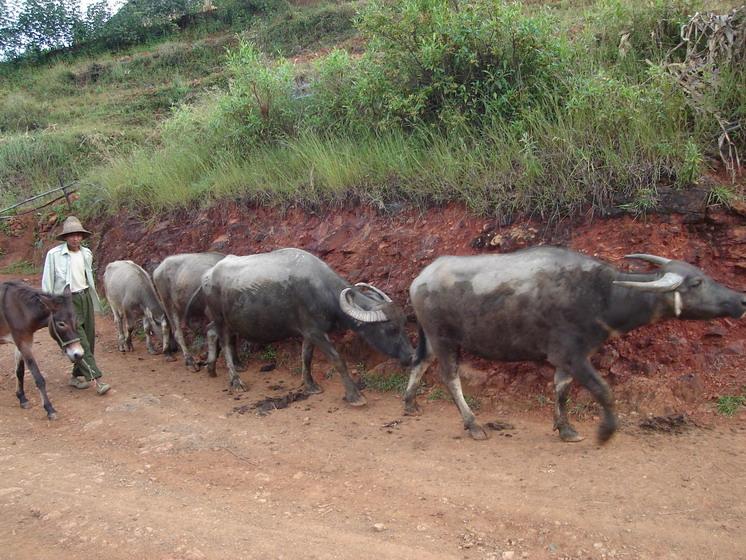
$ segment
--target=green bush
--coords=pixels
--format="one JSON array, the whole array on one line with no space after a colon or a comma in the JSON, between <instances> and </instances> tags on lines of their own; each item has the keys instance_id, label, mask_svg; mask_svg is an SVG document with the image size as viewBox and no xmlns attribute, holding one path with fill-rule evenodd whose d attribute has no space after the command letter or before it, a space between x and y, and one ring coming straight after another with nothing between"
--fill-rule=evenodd
<instances>
[{"instance_id":1,"label":"green bush","mask_svg":"<svg viewBox=\"0 0 746 560\"><path fill-rule=\"evenodd\" d=\"M359 104L373 113L365 117L386 127L396 123L411 127L421 122L441 124L446 128L464 122L478 125L485 115L511 119L521 107L530 106L552 82L563 62L561 43L552 32L551 20L540 12L529 17L523 14L520 5L491 0L455 4L447 0L405 0L395 3L373 0L359 18L360 29L370 42L363 63L359 65L361 75L358 85Z\"/></svg>"},{"instance_id":2,"label":"green bush","mask_svg":"<svg viewBox=\"0 0 746 560\"><path fill-rule=\"evenodd\" d=\"M256 142L268 142L291 135L296 131L299 115L298 105L295 101L295 84L292 64L282 58L272 63L250 43L242 41L237 49L228 53L228 69L232 78L228 94L221 101L221 127L233 145L242 150L247 150L253 147Z\"/></svg>"}]
</instances>

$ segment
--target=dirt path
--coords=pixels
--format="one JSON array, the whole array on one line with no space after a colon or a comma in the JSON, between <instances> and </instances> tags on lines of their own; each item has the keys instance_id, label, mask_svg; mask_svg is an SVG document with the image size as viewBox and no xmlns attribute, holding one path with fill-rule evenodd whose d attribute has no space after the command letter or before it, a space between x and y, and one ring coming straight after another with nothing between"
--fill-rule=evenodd
<instances>
[{"instance_id":1,"label":"dirt path","mask_svg":"<svg viewBox=\"0 0 746 560\"><path fill-rule=\"evenodd\" d=\"M368 407L357 410L344 405L339 378L323 379L321 363L314 370L327 392L265 416L233 413L234 407L293 389L301 380L287 368L261 374L255 359L243 377L252 388L236 400L228 395L224 369L216 379L146 354L140 341L134 354L117 354L110 320L99 321L99 360L114 388L106 397L66 387L69 366L42 330L34 347L61 419L47 422L35 390L27 390L34 407L21 411L15 397L11 346L0 346L0 496L0 557L18 559L197 559L202 558L487 559L518 558L743 559L746 542L746 487L743 483L746 460L746 427L742 417L712 429L693 429L681 435L648 435L628 426L606 447L598 448L592 438L575 445L563 444L553 435L547 409L530 415L504 410L481 410L481 420L506 419L515 425L508 437L497 431L488 442L473 442L460 431L455 407L446 402L423 402L424 417L402 417L400 399L395 394L367 391ZM593 436L595 423L580 423L583 434Z\"/></svg>"}]
</instances>

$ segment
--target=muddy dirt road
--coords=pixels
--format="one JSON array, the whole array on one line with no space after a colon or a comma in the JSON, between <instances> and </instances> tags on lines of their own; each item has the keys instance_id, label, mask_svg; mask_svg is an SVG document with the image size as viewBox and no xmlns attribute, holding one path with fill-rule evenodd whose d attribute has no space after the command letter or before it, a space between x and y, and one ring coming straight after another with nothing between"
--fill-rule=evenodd
<instances>
[{"instance_id":1,"label":"muddy dirt road","mask_svg":"<svg viewBox=\"0 0 746 560\"><path fill-rule=\"evenodd\" d=\"M498 418L513 423L515 430L494 433L488 442L473 442L460 430L455 407L447 401L423 402L424 416L405 418L397 395L367 391L368 407L356 410L344 404L338 375L324 380L325 363L316 364L315 371L326 392L264 416L233 413L234 408L271 395L282 395L301 383L293 371L299 357L291 355L289 365L268 373L259 373L260 360L252 360L243 376L251 388L237 400L228 395L224 368L215 379L147 354L139 341L134 354L116 353L112 321L99 319L99 361L114 389L105 397L66 386L69 367L44 331L38 332L35 351L61 419L48 423L31 380L26 377L33 408L21 411L15 397L11 346L0 346L0 557L11 559L199 559L204 558L483 559L558 558L743 559L746 554L746 424L743 416L706 429L693 428L681 435L644 434L630 422L604 449L594 444L595 422L578 423L587 441L565 445L552 433L549 407L527 414L506 408L479 411L482 422Z\"/></svg>"}]
</instances>

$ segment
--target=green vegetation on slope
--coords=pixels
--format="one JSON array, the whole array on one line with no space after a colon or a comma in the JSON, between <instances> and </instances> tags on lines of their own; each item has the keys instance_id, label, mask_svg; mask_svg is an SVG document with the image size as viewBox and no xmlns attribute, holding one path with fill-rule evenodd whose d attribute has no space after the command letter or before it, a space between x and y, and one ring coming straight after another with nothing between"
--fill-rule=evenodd
<instances>
[{"instance_id":1,"label":"green vegetation on slope","mask_svg":"<svg viewBox=\"0 0 746 560\"><path fill-rule=\"evenodd\" d=\"M689 187L718 156L718 142L725 122L737 150L745 146L746 71L741 57L721 60L707 70L695 101L677 83L666 63L682 61L680 29L697 7L691 2L668 0L640 3L606 0L558 9L482 0L459 4L445 0L405 0L393 3L375 0L363 3L329 3L278 10L270 16L253 20L237 42L222 43L206 38L191 44L166 43L123 58L99 58L18 73L0 101L10 109L0 120L0 184L13 184L17 195L54 178L61 168L95 186L83 194L89 211L108 212L124 207L146 214L231 197L276 204L297 203L311 205L359 200L385 206L398 201L427 204L458 200L483 213L529 212L549 218L573 213L590 204L601 211L617 204L638 211L654 206L660 184ZM275 54L294 55L342 40L351 47L294 63ZM29 137L40 138L45 149L61 144L59 156L23 155ZM71 139L90 133L100 140L73 150ZM21 84L33 84L31 96L17 96ZM56 115L77 115L54 128ZM223 60L217 54L226 44L230 50ZM353 19L360 36L351 40Z\"/></svg>"}]
</instances>

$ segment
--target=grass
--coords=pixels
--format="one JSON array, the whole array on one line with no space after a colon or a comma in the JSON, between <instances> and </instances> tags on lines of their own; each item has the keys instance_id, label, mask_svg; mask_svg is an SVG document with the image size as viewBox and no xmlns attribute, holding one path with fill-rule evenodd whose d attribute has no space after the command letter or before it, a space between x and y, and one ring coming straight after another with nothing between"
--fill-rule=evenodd
<instances>
[{"instance_id":1,"label":"grass","mask_svg":"<svg viewBox=\"0 0 746 560\"><path fill-rule=\"evenodd\" d=\"M13 275L31 275L39 272L38 268L32 263L26 260L19 260L21 261L16 261L4 267L0 268L0 274Z\"/></svg>"},{"instance_id":2,"label":"grass","mask_svg":"<svg viewBox=\"0 0 746 560\"><path fill-rule=\"evenodd\" d=\"M367 388L382 392L394 392L399 394L403 394L406 388L408 381L408 375L403 372L396 372L388 374L379 374L368 371L364 364L358 364L357 368L360 378L364 381Z\"/></svg>"},{"instance_id":3,"label":"grass","mask_svg":"<svg viewBox=\"0 0 746 560\"><path fill-rule=\"evenodd\" d=\"M742 407L746 406L746 386L742 386L740 395L725 395L718 398L716 402L716 409L719 414L727 416L734 416Z\"/></svg>"},{"instance_id":4,"label":"grass","mask_svg":"<svg viewBox=\"0 0 746 560\"><path fill-rule=\"evenodd\" d=\"M263 349L259 355L261 359L266 362L276 362L278 357L278 352L276 348L271 345L266 345Z\"/></svg>"}]
</instances>

